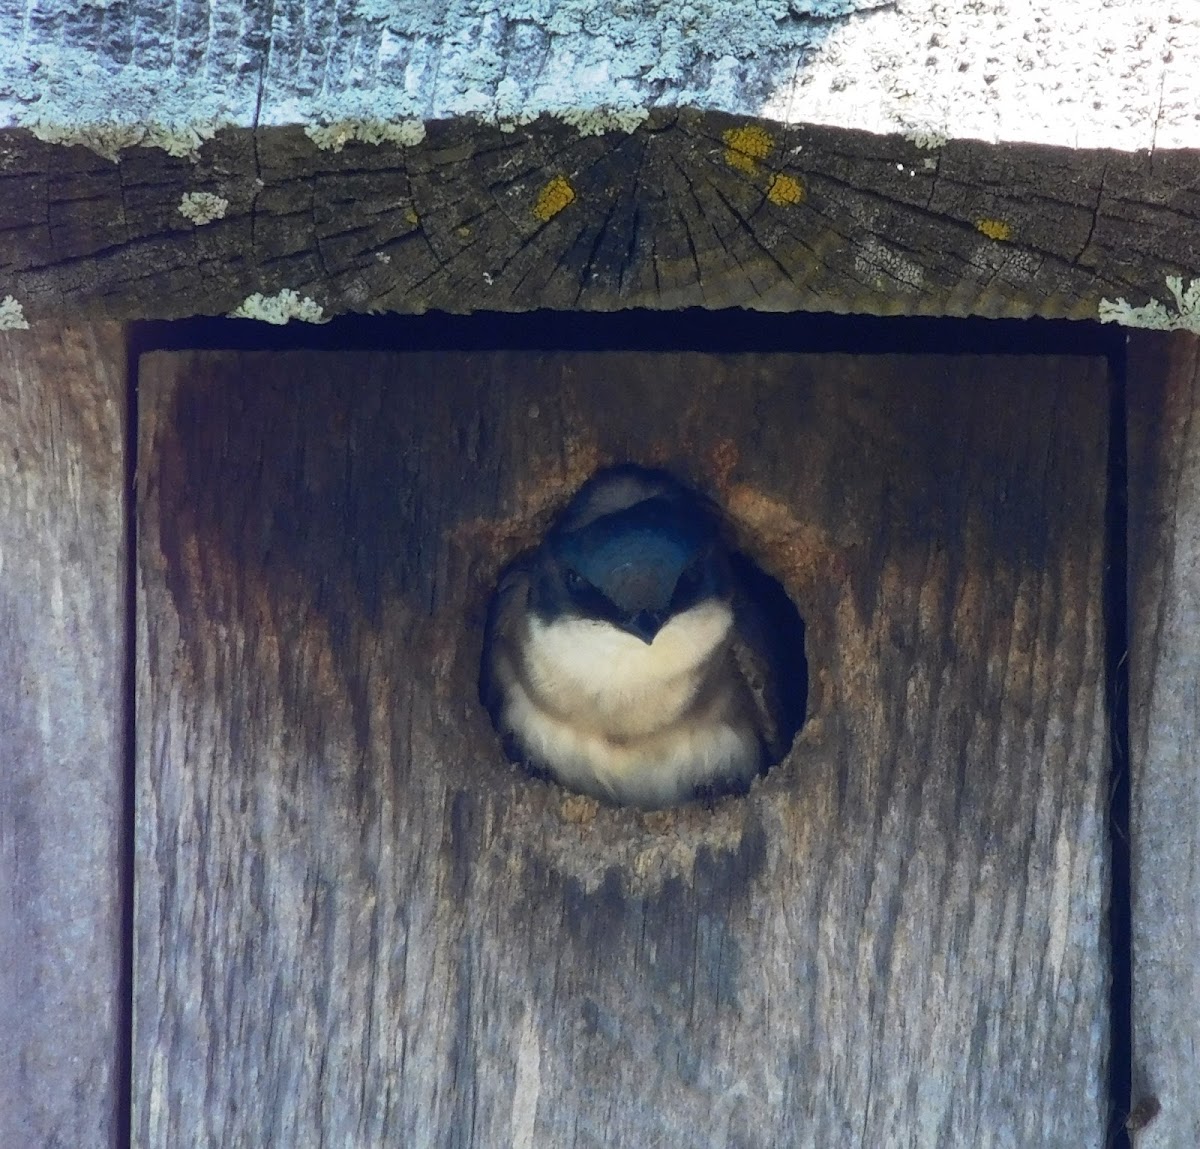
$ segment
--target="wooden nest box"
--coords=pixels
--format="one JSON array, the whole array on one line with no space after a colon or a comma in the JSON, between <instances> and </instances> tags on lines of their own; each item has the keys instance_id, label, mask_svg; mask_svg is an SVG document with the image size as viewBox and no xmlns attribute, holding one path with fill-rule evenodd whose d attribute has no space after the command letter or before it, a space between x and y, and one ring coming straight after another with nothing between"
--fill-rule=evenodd
<instances>
[{"instance_id":1,"label":"wooden nest box","mask_svg":"<svg viewBox=\"0 0 1200 1149\"><path fill-rule=\"evenodd\" d=\"M1178 0L1154 10L1077 0L952 12L858 0L694 6L329 4L0 6L8 50L0 65L0 890L0 1146L814 1147L1200 1145L1200 781L1197 774L1200 511L1200 17ZM508 766L475 693L485 607L497 574L599 465L629 459L670 467L722 503L744 548L787 590L807 624L808 717L788 757L741 798L650 813L583 800Z\"/></svg>"}]
</instances>

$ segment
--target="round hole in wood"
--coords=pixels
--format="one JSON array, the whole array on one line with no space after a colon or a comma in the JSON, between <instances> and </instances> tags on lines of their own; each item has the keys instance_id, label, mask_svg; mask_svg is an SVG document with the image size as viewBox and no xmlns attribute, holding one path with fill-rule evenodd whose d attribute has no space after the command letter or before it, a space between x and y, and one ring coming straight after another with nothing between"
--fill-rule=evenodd
<instances>
[{"instance_id":1,"label":"round hole in wood","mask_svg":"<svg viewBox=\"0 0 1200 1149\"><path fill-rule=\"evenodd\" d=\"M649 810L747 792L753 779L784 758L805 716L807 684L803 620L780 584L732 546L724 516L717 504L666 471L624 464L597 472L571 500L538 545L514 560L501 575L490 605L480 678L481 696L511 760L580 794Z\"/></svg>"}]
</instances>

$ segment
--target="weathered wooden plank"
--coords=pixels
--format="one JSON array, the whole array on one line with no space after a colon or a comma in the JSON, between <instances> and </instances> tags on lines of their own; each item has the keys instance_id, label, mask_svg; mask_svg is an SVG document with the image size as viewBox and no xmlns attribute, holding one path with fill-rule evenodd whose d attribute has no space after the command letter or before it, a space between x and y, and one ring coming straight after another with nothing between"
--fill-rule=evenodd
<instances>
[{"instance_id":1,"label":"weathered wooden plank","mask_svg":"<svg viewBox=\"0 0 1200 1149\"><path fill-rule=\"evenodd\" d=\"M126 574L125 439L125 349L122 328L108 324L0 334L0 1033L0 1145L18 1147L117 1146L127 1064L122 951L126 872L124 863Z\"/></svg>"},{"instance_id":2,"label":"weathered wooden plank","mask_svg":"<svg viewBox=\"0 0 1200 1149\"><path fill-rule=\"evenodd\" d=\"M994 0L970 5L896 4L881 0L724 0L713 10L659 3L386 4L283 0L250 11L241 0L127 0L116 6L29 10L25 0L0 0L0 297L11 294L33 322L60 313L135 320L244 312L278 321L374 311L732 307L893 314L1097 318L1154 326L1130 310L1158 301L1189 330L1200 325L1194 308L1177 308L1166 277L1200 278L1194 175L1200 136L1200 16L1191 0L1157 0L1151 20L1133 0Z\"/></svg>"},{"instance_id":3,"label":"weathered wooden plank","mask_svg":"<svg viewBox=\"0 0 1200 1149\"><path fill-rule=\"evenodd\" d=\"M674 309L691 306L895 314L1094 318L1103 313L1140 323L1130 306L1160 300L1171 322L1200 323L1168 290L1168 276L1200 279L1192 152L1129 153L949 139L932 152L918 139L822 125L787 125L707 109L654 111L635 131L588 135L551 116L506 129L468 119L429 124L414 146L352 142L339 151L320 148L297 127L225 129L189 158L133 146L113 161L83 149L42 142L23 130L0 132L0 237L1 297L11 294L30 322L65 312L126 319L243 313L277 322L358 312Z\"/></svg>"},{"instance_id":4,"label":"weathered wooden plank","mask_svg":"<svg viewBox=\"0 0 1200 1149\"><path fill-rule=\"evenodd\" d=\"M1200 776L1196 767L1200 756L1200 430L1194 417L1200 400L1200 339L1181 334L1172 336L1139 336L1131 341L1128 372L1130 424L1130 647L1131 859L1133 959L1133 1105L1154 1118L1140 1134L1136 1144L1156 1149L1200 1145Z\"/></svg>"},{"instance_id":5,"label":"weathered wooden plank","mask_svg":"<svg viewBox=\"0 0 1200 1149\"><path fill-rule=\"evenodd\" d=\"M105 155L140 144L185 155L222 125L305 124L331 148L352 139L413 141L430 121L467 119L514 128L549 113L593 135L607 128L628 129L653 109L686 107L860 128L879 134L908 133L935 147L939 138L964 138L1143 151L1196 146L1200 81L1191 65L1200 50L1200 18L1188 0L1158 0L1151 14L1135 3L1100 0L995 0L973 5L900 5L878 0L791 0L785 9L750 0L726 0L710 9L640 2L617 6L570 0L565 4L447 5L439 0L347 6L334 0L278 0L269 8L248 8L237 0L131 0L114 9L44 8L31 17L19 0L0 0L0 34L11 49L0 60L0 124L30 126L47 140L81 140Z\"/></svg>"},{"instance_id":6,"label":"weathered wooden plank","mask_svg":"<svg viewBox=\"0 0 1200 1149\"><path fill-rule=\"evenodd\" d=\"M822 1146L1095 1146L1104 1140L1108 1030L1104 928L1108 732L1103 699L1102 569L1107 430L1105 362L1079 357L434 353L396 354L156 354L143 360L140 484L135 1137L148 1146L288 1144ZM807 619L811 717L791 755L745 800L652 815L594 807L507 767L474 694L484 608L496 570L600 460L657 459L709 485L733 511L752 550L784 580Z\"/></svg>"}]
</instances>

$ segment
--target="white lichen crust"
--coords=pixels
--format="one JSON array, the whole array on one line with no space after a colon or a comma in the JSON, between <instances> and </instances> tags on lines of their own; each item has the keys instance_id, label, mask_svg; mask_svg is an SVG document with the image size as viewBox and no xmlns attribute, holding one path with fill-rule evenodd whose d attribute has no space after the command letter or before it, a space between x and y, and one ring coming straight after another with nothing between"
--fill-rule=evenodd
<instances>
[{"instance_id":1,"label":"white lichen crust","mask_svg":"<svg viewBox=\"0 0 1200 1149\"><path fill-rule=\"evenodd\" d=\"M7 295L0 302L0 331L7 330L29 330L29 324L25 318L22 305L11 295Z\"/></svg>"},{"instance_id":2,"label":"white lichen crust","mask_svg":"<svg viewBox=\"0 0 1200 1149\"><path fill-rule=\"evenodd\" d=\"M292 319L318 324L328 322L328 318L323 315L323 308L309 297L302 297L293 289L285 288L273 296L265 296L261 293L253 293L237 308L228 313L229 317L253 319L276 325L284 325Z\"/></svg>"},{"instance_id":3,"label":"white lichen crust","mask_svg":"<svg viewBox=\"0 0 1200 1149\"><path fill-rule=\"evenodd\" d=\"M557 118L575 128L581 136L596 136L611 132L632 133L649 117L649 110L644 107L632 107L623 109L611 108L589 109L562 109L557 114Z\"/></svg>"},{"instance_id":4,"label":"white lichen crust","mask_svg":"<svg viewBox=\"0 0 1200 1149\"><path fill-rule=\"evenodd\" d=\"M425 125L420 120L407 120L395 123L372 120L356 121L344 120L336 123L305 126L305 133L319 149L340 152L348 142L355 141L371 144L392 143L407 147L416 146L426 137Z\"/></svg>"},{"instance_id":5,"label":"white lichen crust","mask_svg":"<svg viewBox=\"0 0 1200 1149\"><path fill-rule=\"evenodd\" d=\"M116 163L122 150L134 147L160 148L172 156L195 159L202 144L214 136L222 123L190 123L179 129L156 122L136 123L116 118L121 112L109 110L104 114L111 118L59 123L48 117L27 121L19 117L14 122L28 128L36 138L51 143L83 146ZM4 108L0 99L0 114Z\"/></svg>"},{"instance_id":6,"label":"white lichen crust","mask_svg":"<svg viewBox=\"0 0 1200 1149\"><path fill-rule=\"evenodd\" d=\"M1072 148L1170 149L1200 146L1200 68L1200 7L1192 0L984 0L969 4L897 3L893 0L635 0L611 6L590 0L287 0L266 7L188 0L165 6L146 0L105 4L100 25L90 14L99 1L31 0L0 19L0 126L29 128L42 140L83 144L111 158L130 146L154 146L194 158L203 142L221 128L304 125L321 147L337 150L351 141L418 143L430 122L473 119L511 130L545 116L565 120L586 134L632 130L655 108L693 108L785 124L820 124L909 136L918 146L936 150L943 139L1027 142Z\"/></svg>"},{"instance_id":7,"label":"white lichen crust","mask_svg":"<svg viewBox=\"0 0 1200 1149\"><path fill-rule=\"evenodd\" d=\"M229 200L208 192L190 192L183 195L177 211L195 225L200 226L224 217L229 205Z\"/></svg>"},{"instance_id":8,"label":"white lichen crust","mask_svg":"<svg viewBox=\"0 0 1200 1149\"><path fill-rule=\"evenodd\" d=\"M1175 300L1172 307L1152 297L1146 305L1133 306L1122 296L1113 301L1103 298L1098 305L1098 319L1104 323L1117 323L1126 327L1168 331L1183 330L1200 335L1200 279L1192 280L1185 289L1181 276L1167 276L1166 286Z\"/></svg>"}]
</instances>

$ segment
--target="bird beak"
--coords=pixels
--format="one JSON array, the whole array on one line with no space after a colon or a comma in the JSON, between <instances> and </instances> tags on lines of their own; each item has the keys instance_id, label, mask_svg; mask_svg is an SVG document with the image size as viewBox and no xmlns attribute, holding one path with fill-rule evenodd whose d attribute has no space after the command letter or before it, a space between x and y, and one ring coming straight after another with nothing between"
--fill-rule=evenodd
<instances>
[{"instance_id":1,"label":"bird beak","mask_svg":"<svg viewBox=\"0 0 1200 1149\"><path fill-rule=\"evenodd\" d=\"M643 610L625 620L623 627L627 632L634 635L647 644L652 644L656 635L661 629L665 620L659 612Z\"/></svg>"}]
</instances>

